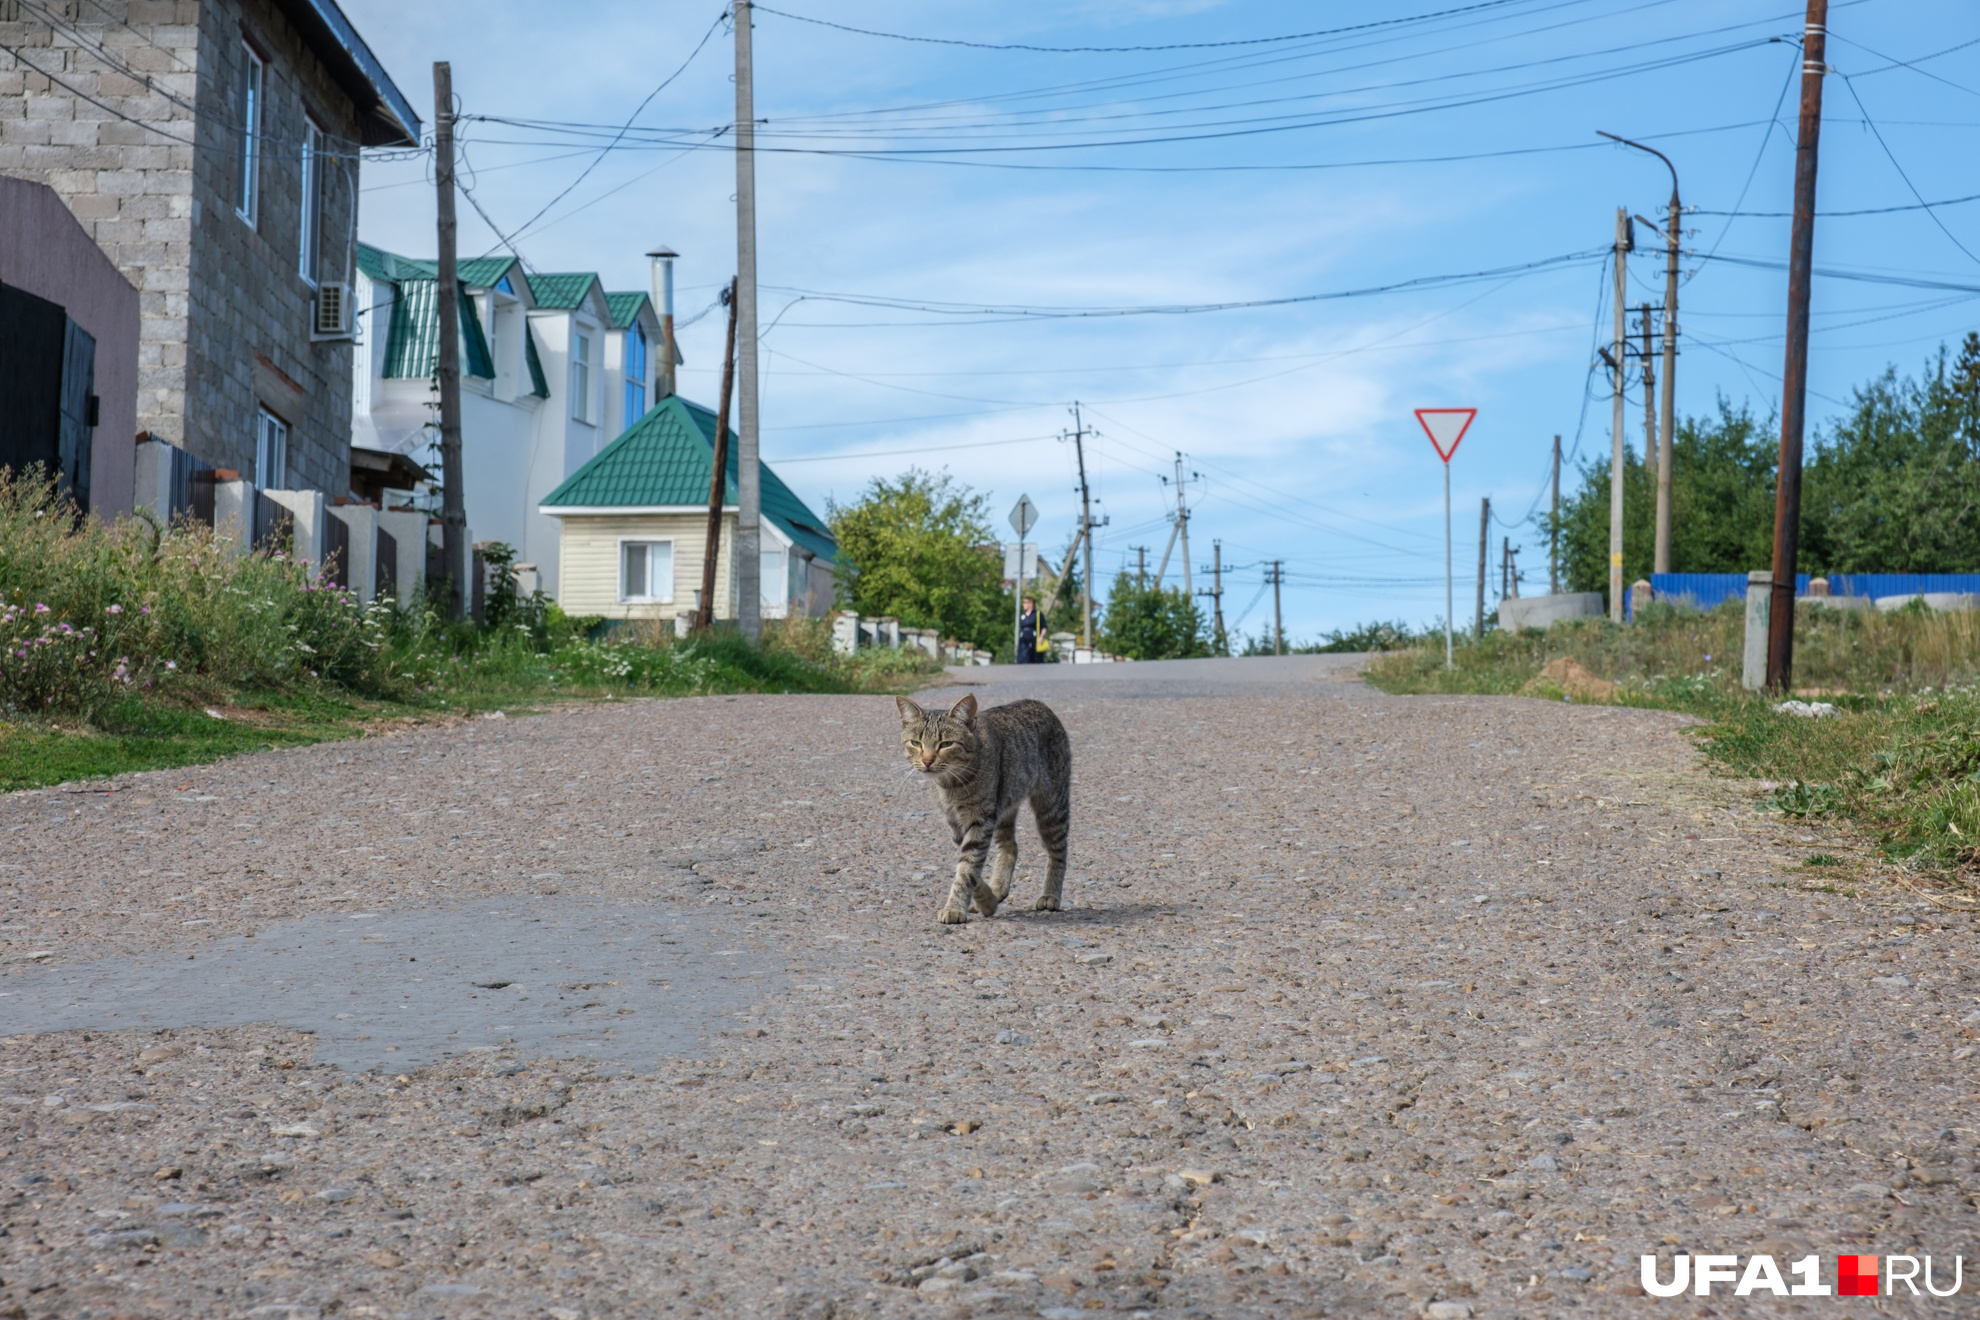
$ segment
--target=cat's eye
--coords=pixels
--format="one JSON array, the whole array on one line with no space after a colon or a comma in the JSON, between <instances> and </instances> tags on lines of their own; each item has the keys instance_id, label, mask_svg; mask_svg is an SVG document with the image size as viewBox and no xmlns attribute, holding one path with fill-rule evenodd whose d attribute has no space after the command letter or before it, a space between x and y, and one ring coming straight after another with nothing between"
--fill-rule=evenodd
<instances>
[{"instance_id":1,"label":"cat's eye","mask_svg":"<svg viewBox=\"0 0 1980 1320\"><path fill-rule=\"evenodd\" d=\"M958 744L953 740L943 740L939 745L938 750L952 747Z\"/></svg>"}]
</instances>

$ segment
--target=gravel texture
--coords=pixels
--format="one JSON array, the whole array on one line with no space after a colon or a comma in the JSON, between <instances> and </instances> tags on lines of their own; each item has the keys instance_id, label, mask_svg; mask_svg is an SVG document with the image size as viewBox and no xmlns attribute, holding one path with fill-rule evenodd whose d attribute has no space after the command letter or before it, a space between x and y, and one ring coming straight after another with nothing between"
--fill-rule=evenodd
<instances>
[{"instance_id":1,"label":"gravel texture","mask_svg":"<svg viewBox=\"0 0 1980 1320\"><path fill-rule=\"evenodd\" d=\"M775 697L608 703L0 797L0 1317L322 1316L1018 1316L1641 1315L1640 1252L1813 1253L1908 1253L1966 1260L1967 1299L1894 1301L1906 1314L1970 1315L1977 1249L1974 926L1858 869L1800 865L1848 844L1757 811L1753 786L1704 774L1676 715L1511 699L1390 698L1363 687L1342 657L957 672L986 703L1035 694L1055 705L1075 745L1070 910L1032 913L1042 859L1026 819L1012 906L959 928L934 921L954 856L928 788L904 769L891 698Z\"/></svg>"}]
</instances>

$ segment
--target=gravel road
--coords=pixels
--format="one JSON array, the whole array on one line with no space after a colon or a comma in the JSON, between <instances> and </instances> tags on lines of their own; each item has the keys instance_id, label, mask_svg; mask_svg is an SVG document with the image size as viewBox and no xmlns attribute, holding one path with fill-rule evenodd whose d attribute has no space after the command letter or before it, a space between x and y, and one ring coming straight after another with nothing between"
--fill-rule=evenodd
<instances>
[{"instance_id":1,"label":"gravel road","mask_svg":"<svg viewBox=\"0 0 1980 1320\"><path fill-rule=\"evenodd\" d=\"M1677 715L1517 699L1388 698L1356 682L1350 657L956 671L986 703L1035 694L1058 709L1075 742L1075 811L1067 912L1030 912L1043 860L1026 819L1012 906L959 928L934 921L953 855L927 787L903 768L891 698L718 698L576 706L0 798L0 1317L608 1317L1321 1316L1641 1316L1640 1253L1805 1254L1908 1253L1980 1267L1974 924L1864 875L1847 843L1759 812L1753 786L1704 774ZM1969 1300L1903 1297L1903 1314L1968 1315ZM1837 1306L1749 1298L1762 1314Z\"/></svg>"}]
</instances>

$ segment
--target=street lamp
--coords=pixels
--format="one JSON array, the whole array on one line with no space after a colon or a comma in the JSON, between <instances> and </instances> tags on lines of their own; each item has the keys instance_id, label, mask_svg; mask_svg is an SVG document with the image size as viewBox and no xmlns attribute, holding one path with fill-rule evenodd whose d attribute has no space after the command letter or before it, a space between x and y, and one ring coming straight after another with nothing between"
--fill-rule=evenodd
<instances>
[{"instance_id":1,"label":"street lamp","mask_svg":"<svg viewBox=\"0 0 1980 1320\"><path fill-rule=\"evenodd\" d=\"M1681 209L1677 171L1668 157L1655 149L1598 129L1599 135L1658 157L1670 171L1673 185L1667 223L1667 269L1664 315L1661 432L1658 458L1653 573L1670 573L1671 495L1671 474L1674 440L1674 381L1677 325L1677 300L1681 227Z\"/></svg>"}]
</instances>

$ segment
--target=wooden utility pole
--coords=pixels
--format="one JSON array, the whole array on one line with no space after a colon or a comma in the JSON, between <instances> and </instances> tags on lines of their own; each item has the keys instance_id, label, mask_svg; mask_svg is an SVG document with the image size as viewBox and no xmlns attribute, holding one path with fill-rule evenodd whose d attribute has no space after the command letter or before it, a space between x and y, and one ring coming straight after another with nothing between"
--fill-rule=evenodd
<instances>
[{"instance_id":1,"label":"wooden utility pole","mask_svg":"<svg viewBox=\"0 0 1980 1320\"><path fill-rule=\"evenodd\" d=\"M737 211L738 259L735 292L738 387L738 481L739 515L734 548L738 601L738 623L743 636L753 644L761 638L761 584L759 423L756 237L754 194L752 46L752 0L735 0L733 15L735 37Z\"/></svg>"},{"instance_id":2,"label":"wooden utility pole","mask_svg":"<svg viewBox=\"0 0 1980 1320\"><path fill-rule=\"evenodd\" d=\"M442 547L447 577L446 616L452 621L463 619L469 597L464 492L460 387L460 348L453 96L450 63L438 61L433 65L437 202L438 381L439 385L442 471Z\"/></svg>"},{"instance_id":3,"label":"wooden utility pole","mask_svg":"<svg viewBox=\"0 0 1980 1320\"><path fill-rule=\"evenodd\" d=\"M1624 488L1625 466L1624 407L1624 371L1627 342L1626 325L1626 258L1632 244L1631 222L1627 209L1617 208L1613 254L1614 282L1613 299L1614 307L1611 369L1613 378L1609 561L1609 618L1618 623L1623 620L1624 560Z\"/></svg>"},{"instance_id":4,"label":"wooden utility pole","mask_svg":"<svg viewBox=\"0 0 1980 1320\"><path fill-rule=\"evenodd\" d=\"M1789 289L1784 386L1778 466L1766 682L1769 692L1786 695L1792 688L1794 603L1796 590L1812 258L1818 157L1825 65L1827 0L1808 0L1803 49L1801 100L1789 266Z\"/></svg>"},{"instance_id":5,"label":"wooden utility pole","mask_svg":"<svg viewBox=\"0 0 1980 1320\"><path fill-rule=\"evenodd\" d=\"M1075 401L1075 429L1071 434L1075 442L1082 503L1080 535L1084 545L1084 569L1082 583L1082 647L1090 651L1092 644L1092 619L1093 605L1092 572L1093 545L1090 489L1087 479L1083 453L1083 440L1085 433L1078 405Z\"/></svg>"},{"instance_id":6,"label":"wooden utility pole","mask_svg":"<svg viewBox=\"0 0 1980 1320\"><path fill-rule=\"evenodd\" d=\"M1137 554L1137 586L1145 590L1147 584L1146 565L1146 557L1147 551L1145 546L1133 547Z\"/></svg>"},{"instance_id":7,"label":"wooden utility pole","mask_svg":"<svg viewBox=\"0 0 1980 1320\"><path fill-rule=\"evenodd\" d=\"M1482 640L1485 618L1486 582L1490 513L1490 500L1487 496L1481 503L1481 516L1476 603L1476 617L1475 636Z\"/></svg>"},{"instance_id":8,"label":"wooden utility pole","mask_svg":"<svg viewBox=\"0 0 1980 1320\"><path fill-rule=\"evenodd\" d=\"M694 625L699 632L712 628L722 515L726 483L730 403L734 382L738 314L735 280L721 298L728 306L727 336L713 450L701 592Z\"/></svg>"},{"instance_id":9,"label":"wooden utility pole","mask_svg":"<svg viewBox=\"0 0 1980 1320\"><path fill-rule=\"evenodd\" d=\"M1274 655L1284 655L1284 650L1281 604L1281 588L1283 580L1283 560L1274 560L1270 570L1274 599Z\"/></svg>"},{"instance_id":10,"label":"wooden utility pole","mask_svg":"<svg viewBox=\"0 0 1980 1320\"><path fill-rule=\"evenodd\" d=\"M1561 438L1556 434L1553 439L1552 466L1552 495L1550 529L1550 594L1558 594L1560 589L1559 578L1559 541Z\"/></svg>"}]
</instances>

